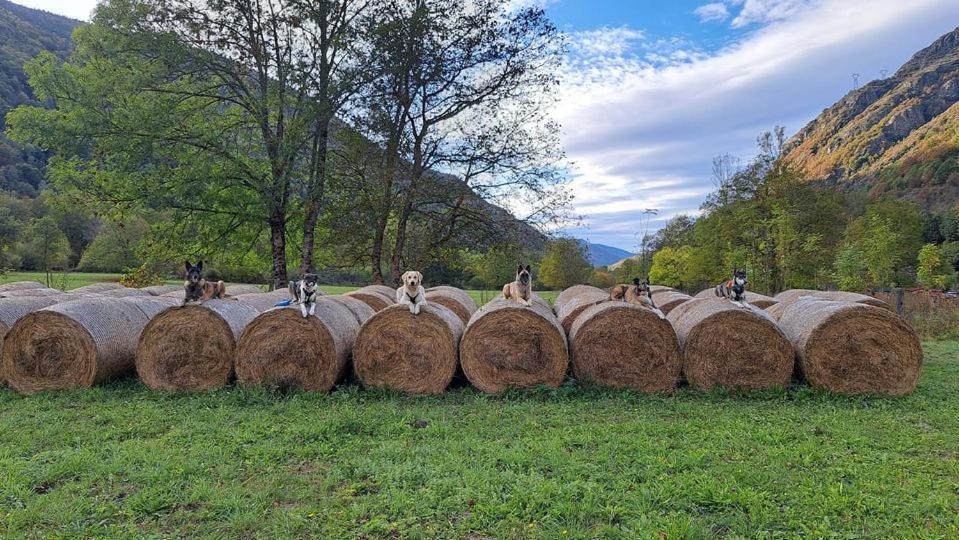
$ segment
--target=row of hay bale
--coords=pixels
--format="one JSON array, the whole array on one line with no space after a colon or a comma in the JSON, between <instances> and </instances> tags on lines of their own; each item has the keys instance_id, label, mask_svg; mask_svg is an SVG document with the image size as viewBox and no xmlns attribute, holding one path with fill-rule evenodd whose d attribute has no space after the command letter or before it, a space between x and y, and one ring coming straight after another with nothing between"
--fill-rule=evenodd
<instances>
[{"instance_id":1,"label":"row of hay bale","mask_svg":"<svg viewBox=\"0 0 959 540\"><path fill-rule=\"evenodd\" d=\"M913 391L921 371L922 351L916 332L886 304L874 298L856 293L801 290L786 291L773 298L749 292L744 307L716 297L712 289L699 293L695 298L667 288L652 288L653 299L666 316L666 322L652 315L652 310L602 298L605 291L583 285L558 296L555 307L570 340L573 371L577 378L609 386L667 390L684 380L697 390L718 387L755 389L788 386L795 376L814 387L844 394L876 393L900 395Z\"/></svg>"}]
</instances>

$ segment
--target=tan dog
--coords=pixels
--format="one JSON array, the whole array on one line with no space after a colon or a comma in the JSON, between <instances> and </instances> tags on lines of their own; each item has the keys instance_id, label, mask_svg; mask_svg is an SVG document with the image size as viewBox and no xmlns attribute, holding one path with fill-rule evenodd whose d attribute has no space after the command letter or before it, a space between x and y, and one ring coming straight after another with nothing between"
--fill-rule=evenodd
<instances>
[{"instance_id":1,"label":"tan dog","mask_svg":"<svg viewBox=\"0 0 959 540\"><path fill-rule=\"evenodd\" d=\"M211 282L204 279L201 274L202 270L202 261L199 261L196 265L192 265L189 261L185 261L186 275L186 280L184 284L184 305L190 302L196 302L203 303L211 299L220 299L227 298L226 287L223 281Z\"/></svg>"},{"instance_id":2,"label":"tan dog","mask_svg":"<svg viewBox=\"0 0 959 540\"><path fill-rule=\"evenodd\" d=\"M611 300L620 300L658 311L653 301L651 291L648 283L645 279L641 282L638 278L634 278L632 285L622 284L612 288L610 295Z\"/></svg>"},{"instance_id":3,"label":"tan dog","mask_svg":"<svg viewBox=\"0 0 959 540\"><path fill-rule=\"evenodd\" d=\"M532 281L530 266L517 265L516 280L503 286L502 293L505 299L512 299L526 306L530 306L531 302L532 292L531 280Z\"/></svg>"},{"instance_id":4,"label":"tan dog","mask_svg":"<svg viewBox=\"0 0 959 540\"><path fill-rule=\"evenodd\" d=\"M423 275L417 271L407 271L402 276L401 280L403 284L396 292L396 300L398 304L408 305L411 313L415 315L419 314L422 306L426 306L425 290L422 286Z\"/></svg>"}]
</instances>

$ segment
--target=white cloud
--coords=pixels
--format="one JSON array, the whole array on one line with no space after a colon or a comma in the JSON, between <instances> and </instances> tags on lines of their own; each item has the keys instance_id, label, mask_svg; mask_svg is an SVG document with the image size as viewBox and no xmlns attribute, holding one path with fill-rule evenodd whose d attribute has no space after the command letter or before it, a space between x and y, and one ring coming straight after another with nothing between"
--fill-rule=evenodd
<instances>
[{"instance_id":1,"label":"white cloud","mask_svg":"<svg viewBox=\"0 0 959 540\"><path fill-rule=\"evenodd\" d=\"M694 12L700 19L701 22L709 22L724 21L729 18L729 12L726 5L720 1L699 6Z\"/></svg>"},{"instance_id":2,"label":"white cloud","mask_svg":"<svg viewBox=\"0 0 959 540\"><path fill-rule=\"evenodd\" d=\"M598 46L599 55L577 54L567 66L556 115L564 127L563 143L576 169L572 183L577 213L586 216L587 228L570 229L569 233L628 249L634 247L644 208L659 208L658 227L668 218L681 213L694 213L712 186L709 176L712 156L728 152L747 158L755 153L755 136L780 124L793 133L851 89L850 73L864 73L864 82L884 69L891 71L943 33L950 31L959 17L959 3L952 0L916 0L905 4L897 0L819 0L801 7L781 5L761 11L752 0L744 0L738 18L747 12L749 20L768 21L726 49L708 54L680 40L632 40L632 47Z\"/></svg>"},{"instance_id":3,"label":"white cloud","mask_svg":"<svg viewBox=\"0 0 959 540\"><path fill-rule=\"evenodd\" d=\"M742 8L737 16L732 22L732 26L736 28L754 24L763 24L786 19L797 14L802 10L810 7L814 3L810 0L745 0L742 4Z\"/></svg>"},{"instance_id":4,"label":"white cloud","mask_svg":"<svg viewBox=\"0 0 959 540\"><path fill-rule=\"evenodd\" d=\"M623 56L628 54L637 42L644 39L644 32L624 26L616 28L605 27L594 30L584 31L573 34L570 44L573 54L586 56L593 59L598 56Z\"/></svg>"}]
</instances>

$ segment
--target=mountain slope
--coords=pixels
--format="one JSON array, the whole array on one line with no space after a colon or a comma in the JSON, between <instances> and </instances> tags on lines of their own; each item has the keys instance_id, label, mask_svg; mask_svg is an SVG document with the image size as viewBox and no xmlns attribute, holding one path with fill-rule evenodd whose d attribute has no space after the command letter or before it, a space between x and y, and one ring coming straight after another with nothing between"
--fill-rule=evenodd
<instances>
[{"instance_id":1,"label":"mountain slope","mask_svg":"<svg viewBox=\"0 0 959 540\"><path fill-rule=\"evenodd\" d=\"M797 133L784 148L784 160L808 178L850 187L869 187L873 194L888 193L918 201L927 206L947 205L959 198L959 112L956 106L959 101L959 27L917 53L890 78L871 82L849 93Z\"/></svg>"},{"instance_id":2,"label":"mountain slope","mask_svg":"<svg viewBox=\"0 0 959 540\"><path fill-rule=\"evenodd\" d=\"M589 242L580 238L579 242L582 246L590 263L595 267L607 266L628 257L634 255L627 251L611 246Z\"/></svg>"}]
</instances>

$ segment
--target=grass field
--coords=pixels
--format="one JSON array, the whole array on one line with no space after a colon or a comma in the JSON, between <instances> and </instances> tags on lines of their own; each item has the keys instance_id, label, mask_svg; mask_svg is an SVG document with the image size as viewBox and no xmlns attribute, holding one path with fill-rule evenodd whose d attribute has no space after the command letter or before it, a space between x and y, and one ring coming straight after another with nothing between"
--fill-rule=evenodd
<instances>
[{"instance_id":1,"label":"grass field","mask_svg":"<svg viewBox=\"0 0 959 540\"><path fill-rule=\"evenodd\" d=\"M0 392L0 537L158 537L483 538L551 538L872 537L959 537L959 342L926 342L927 361L917 392L905 398L843 398L803 388L748 395L701 394L686 390L665 398L575 385L488 396L464 387L439 397L416 398L346 386L328 395L226 389L203 395L173 395L151 392L133 380L98 388L21 398L7 389Z\"/></svg>"}]
</instances>

